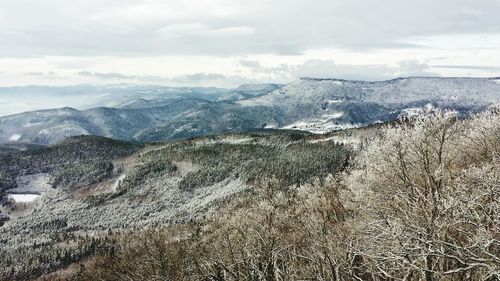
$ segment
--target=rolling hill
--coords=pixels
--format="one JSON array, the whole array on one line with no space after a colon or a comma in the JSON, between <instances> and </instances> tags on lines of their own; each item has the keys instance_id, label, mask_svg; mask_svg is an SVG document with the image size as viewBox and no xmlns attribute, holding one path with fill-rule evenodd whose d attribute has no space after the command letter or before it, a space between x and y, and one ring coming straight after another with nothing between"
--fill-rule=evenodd
<instances>
[{"instance_id":1,"label":"rolling hill","mask_svg":"<svg viewBox=\"0 0 500 281\"><path fill-rule=\"evenodd\" d=\"M438 108L455 111L463 115L478 112L494 104L500 103L500 78L436 78L414 77L375 82L304 78L284 86L272 84L258 85L244 85L232 91L216 91L216 98L207 94L188 94L169 97L155 95L147 99L143 98L134 99L115 107L101 107L84 110L69 108L54 109L30 112L0 117L0 143L20 143L52 144L74 135L97 135L126 140L149 141L160 141L193 137L225 132L242 132L262 128L279 128L304 130L319 133L346 128L366 126L373 123L390 121L402 116L412 115Z\"/></svg>"}]
</instances>

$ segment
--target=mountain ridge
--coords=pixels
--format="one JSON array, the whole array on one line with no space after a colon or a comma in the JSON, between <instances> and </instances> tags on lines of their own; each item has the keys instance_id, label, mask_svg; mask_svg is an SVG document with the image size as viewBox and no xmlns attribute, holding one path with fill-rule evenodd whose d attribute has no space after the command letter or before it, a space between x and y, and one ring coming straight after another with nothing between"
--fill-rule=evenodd
<instances>
[{"instance_id":1,"label":"mountain ridge","mask_svg":"<svg viewBox=\"0 0 500 281\"><path fill-rule=\"evenodd\" d=\"M237 91L218 93L216 97L196 96L188 95L171 98L158 98L154 95L149 99L143 98L118 107L100 107L84 110L78 110L67 107L59 109L35 111L0 117L0 143L24 142L43 144L55 143L71 135L92 134L126 140L151 141L160 141L193 137L225 132L241 132L262 128L275 128L296 129L320 133L338 129L364 126L375 123L394 120L401 116L415 114L425 107L438 108L455 111L464 116L484 109L494 104L500 103L500 79L492 78L402 77L384 81L365 81L330 78L309 78L305 77L283 86L277 84L247 85L240 86L247 91L243 93Z\"/></svg>"}]
</instances>

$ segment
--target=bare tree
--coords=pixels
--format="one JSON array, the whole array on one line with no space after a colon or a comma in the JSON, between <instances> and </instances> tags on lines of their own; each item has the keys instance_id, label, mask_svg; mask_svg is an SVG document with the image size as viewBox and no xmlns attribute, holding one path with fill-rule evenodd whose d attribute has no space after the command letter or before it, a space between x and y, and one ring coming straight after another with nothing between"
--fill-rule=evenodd
<instances>
[{"instance_id":1,"label":"bare tree","mask_svg":"<svg viewBox=\"0 0 500 281\"><path fill-rule=\"evenodd\" d=\"M499 277L500 271L499 213L500 183L500 168L498 164L500 129L500 117L493 113L485 113L471 120L461 121L452 115L440 112L432 116L419 117L411 126L402 125L386 129L380 138L373 141L360 155L357 168L346 181L355 199L355 208L359 208L361 214L358 219L359 234L366 238L354 246L361 256L367 259L366 266L374 279L387 280L486 280Z\"/></svg>"}]
</instances>

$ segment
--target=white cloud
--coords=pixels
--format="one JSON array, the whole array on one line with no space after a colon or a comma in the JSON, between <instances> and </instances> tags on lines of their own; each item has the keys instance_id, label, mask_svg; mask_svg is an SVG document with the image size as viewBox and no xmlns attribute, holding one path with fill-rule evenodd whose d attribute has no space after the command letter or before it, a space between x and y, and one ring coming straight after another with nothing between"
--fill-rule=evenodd
<instances>
[{"instance_id":1,"label":"white cloud","mask_svg":"<svg viewBox=\"0 0 500 281\"><path fill-rule=\"evenodd\" d=\"M495 68L444 68L431 65L477 65L500 66L500 2L496 0L430 0L412 1L390 0L371 1L363 0L272 0L214 0L210 1L194 0L2 0L0 7L0 68L4 72L0 76L0 85L39 83L66 83L93 82L92 78L73 74L84 71L95 73L119 73L126 76L143 77L177 77L202 73L213 73L235 78L232 82L213 81L227 85L241 80L286 82L300 75L346 77L356 79L372 79L397 75L427 74L451 75L496 76L500 74ZM54 71L60 78L26 76L25 73ZM418 61L417 65L399 64L409 60ZM244 61L255 63L253 67L244 66Z\"/></svg>"},{"instance_id":2,"label":"white cloud","mask_svg":"<svg viewBox=\"0 0 500 281\"><path fill-rule=\"evenodd\" d=\"M251 27L245 26L229 26L231 27L227 27L211 30L209 33L210 36L218 37L237 36L246 35L250 35L254 34L255 30Z\"/></svg>"},{"instance_id":3,"label":"white cloud","mask_svg":"<svg viewBox=\"0 0 500 281\"><path fill-rule=\"evenodd\" d=\"M0 9L2 30L0 34L4 43L0 48L0 56L91 55L169 55L174 54L197 55L213 55L279 53L284 54L299 53L312 49L335 47L352 49L397 48L412 46L404 39L410 37L421 37L451 34L500 33L500 6L496 0L471 1L467 0L442 0L438 2L431 0L411 1L389 0L377 1L355 0L348 1L336 0L318 0L313 2L302 0L249 1L239 0L196 1L192 0L163 1L157 0L140 1L94 0L76 0L72 1L52 0L45 1L31 0L3 0ZM181 40L169 41L170 36L164 36L169 32L175 33L184 32ZM205 30L219 36L216 40L206 40ZM154 31L170 25L161 34Z\"/></svg>"}]
</instances>

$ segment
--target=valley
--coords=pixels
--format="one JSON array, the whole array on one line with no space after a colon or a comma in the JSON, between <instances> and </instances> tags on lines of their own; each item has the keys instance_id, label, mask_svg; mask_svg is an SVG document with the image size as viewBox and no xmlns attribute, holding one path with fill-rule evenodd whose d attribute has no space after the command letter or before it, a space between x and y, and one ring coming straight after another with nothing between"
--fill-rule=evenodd
<instances>
[{"instance_id":1,"label":"valley","mask_svg":"<svg viewBox=\"0 0 500 281\"><path fill-rule=\"evenodd\" d=\"M81 110L70 108L50 109L0 117L0 143L15 144L54 144L74 135L96 135L130 141L157 142L195 137L228 132L243 132L266 128L278 128L293 129L322 133L333 130L365 126L379 122L393 121L417 111L427 111L440 108L457 112L463 116L478 112L500 102L498 94L500 85L495 78L441 78L409 77L377 82L303 78L286 85L269 84L259 85L245 85L232 90L214 90L208 93L201 90L178 89L171 94L164 89L158 91L153 95L139 91L126 95L128 101L112 107L100 107Z\"/></svg>"}]
</instances>

